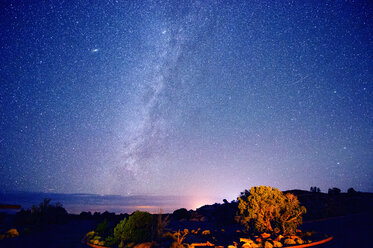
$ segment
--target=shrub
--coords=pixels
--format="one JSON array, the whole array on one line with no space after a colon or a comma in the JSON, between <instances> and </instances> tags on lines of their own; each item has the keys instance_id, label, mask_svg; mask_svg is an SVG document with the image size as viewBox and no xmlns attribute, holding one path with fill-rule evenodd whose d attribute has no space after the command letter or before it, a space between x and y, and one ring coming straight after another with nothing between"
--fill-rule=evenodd
<instances>
[{"instance_id":1,"label":"shrub","mask_svg":"<svg viewBox=\"0 0 373 248\"><path fill-rule=\"evenodd\" d=\"M124 246L124 242L126 237L125 228L127 221L127 219L125 218L121 221L120 221L114 229L114 239L119 243L118 247L122 247Z\"/></svg>"},{"instance_id":2,"label":"shrub","mask_svg":"<svg viewBox=\"0 0 373 248\"><path fill-rule=\"evenodd\" d=\"M266 232L278 234L294 234L297 228L302 222L302 214L306 212L306 208L300 205L297 197L292 194L287 194L285 195L280 191L278 189L266 186L260 186L258 187L253 187L248 191L244 191L238 199L239 203L238 207L239 209L239 214L236 219L249 230L255 233L261 233Z\"/></svg>"},{"instance_id":3,"label":"shrub","mask_svg":"<svg viewBox=\"0 0 373 248\"><path fill-rule=\"evenodd\" d=\"M342 191L338 188L335 187L331 189L329 187L328 192L328 194L331 195L339 195L341 192Z\"/></svg>"},{"instance_id":4,"label":"shrub","mask_svg":"<svg viewBox=\"0 0 373 248\"><path fill-rule=\"evenodd\" d=\"M164 231L166 227L169 223L169 217L167 214L164 218L161 211L157 216L156 222L154 228L152 236L153 239L158 240L162 238L163 236Z\"/></svg>"},{"instance_id":5,"label":"shrub","mask_svg":"<svg viewBox=\"0 0 373 248\"><path fill-rule=\"evenodd\" d=\"M104 219L104 221L98 224L95 230L95 232L99 234L100 235L105 235L108 230L108 226L107 219Z\"/></svg>"},{"instance_id":6,"label":"shrub","mask_svg":"<svg viewBox=\"0 0 373 248\"><path fill-rule=\"evenodd\" d=\"M316 193L320 193L321 192L320 188L319 188L315 186L316 187L311 187L310 190L311 192Z\"/></svg>"},{"instance_id":7,"label":"shrub","mask_svg":"<svg viewBox=\"0 0 373 248\"><path fill-rule=\"evenodd\" d=\"M50 204L51 199L46 198L37 206L32 206L31 210L22 210L16 213L16 220L19 224L24 225L36 225L61 223L65 223L67 220L68 214L66 210L62 206L59 202L54 205Z\"/></svg>"},{"instance_id":8,"label":"shrub","mask_svg":"<svg viewBox=\"0 0 373 248\"><path fill-rule=\"evenodd\" d=\"M105 240L105 246L106 246L110 247L115 245L117 242L117 240L112 236L108 236Z\"/></svg>"},{"instance_id":9,"label":"shrub","mask_svg":"<svg viewBox=\"0 0 373 248\"><path fill-rule=\"evenodd\" d=\"M183 219L189 219L190 215L190 214L187 209L183 208L179 209L178 209L173 212L172 217L178 220Z\"/></svg>"},{"instance_id":10,"label":"shrub","mask_svg":"<svg viewBox=\"0 0 373 248\"><path fill-rule=\"evenodd\" d=\"M354 188L349 188L347 191L348 194L356 194L357 193Z\"/></svg>"},{"instance_id":11,"label":"shrub","mask_svg":"<svg viewBox=\"0 0 373 248\"><path fill-rule=\"evenodd\" d=\"M182 230L184 231L178 231L173 234L172 237L174 240L170 248L184 248L184 245L182 244L186 236L187 235L189 234L189 230L187 229Z\"/></svg>"},{"instance_id":12,"label":"shrub","mask_svg":"<svg viewBox=\"0 0 373 248\"><path fill-rule=\"evenodd\" d=\"M123 219L114 229L114 238L120 242L118 246L123 248L124 242L130 242L139 243L143 242L150 241L152 237L153 231L155 229L154 224L154 218L151 214L146 212L136 211L128 219Z\"/></svg>"}]
</instances>

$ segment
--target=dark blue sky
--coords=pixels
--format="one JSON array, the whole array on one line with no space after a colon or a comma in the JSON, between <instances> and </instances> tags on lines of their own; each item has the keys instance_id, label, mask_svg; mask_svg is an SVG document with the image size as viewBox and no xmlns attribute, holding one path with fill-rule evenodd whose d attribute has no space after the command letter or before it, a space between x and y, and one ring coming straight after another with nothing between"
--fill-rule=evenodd
<instances>
[{"instance_id":1,"label":"dark blue sky","mask_svg":"<svg viewBox=\"0 0 373 248\"><path fill-rule=\"evenodd\" d=\"M332 186L345 190L350 187L363 191L373 191L373 117L372 56L373 6L367 1L109 1L64 1L6 1L1 4L0 27L0 188L4 191L33 191L65 193L192 195L200 202L209 196L233 199L244 189L256 185L269 185L283 189L307 189L311 186L319 186L323 192Z\"/></svg>"}]
</instances>

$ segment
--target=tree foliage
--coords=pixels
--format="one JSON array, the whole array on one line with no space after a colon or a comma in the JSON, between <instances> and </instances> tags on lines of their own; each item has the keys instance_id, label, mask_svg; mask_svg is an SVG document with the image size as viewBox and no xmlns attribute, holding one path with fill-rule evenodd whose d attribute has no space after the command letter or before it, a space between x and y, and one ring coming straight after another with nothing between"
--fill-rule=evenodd
<instances>
[{"instance_id":1,"label":"tree foliage","mask_svg":"<svg viewBox=\"0 0 373 248\"><path fill-rule=\"evenodd\" d=\"M127 222L127 218L125 218L119 222L114 229L114 239L118 241L119 242L119 246L117 247L122 247L124 246L124 242L126 238L126 231L125 227Z\"/></svg>"},{"instance_id":2,"label":"tree foliage","mask_svg":"<svg viewBox=\"0 0 373 248\"><path fill-rule=\"evenodd\" d=\"M352 187L348 189L347 192L349 194L356 194L357 193L354 188L353 189Z\"/></svg>"},{"instance_id":3,"label":"tree foliage","mask_svg":"<svg viewBox=\"0 0 373 248\"><path fill-rule=\"evenodd\" d=\"M319 188L315 186L316 187L311 187L310 190L311 192L316 193L320 193L321 192L320 188Z\"/></svg>"},{"instance_id":4,"label":"tree foliage","mask_svg":"<svg viewBox=\"0 0 373 248\"><path fill-rule=\"evenodd\" d=\"M46 198L38 205L40 206L33 205L31 209L27 210L22 210L16 214L16 219L19 224L24 225L39 225L57 223L63 223L67 221L68 213L59 202L54 205L50 204L51 200L52 199Z\"/></svg>"},{"instance_id":5,"label":"tree foliage","mask_svg":"<svg viewBox=\"0 0 373 248\"><path fill-rule=\"evenodd\" d=\"M339 188L333 187L335 188L329 188L328 190L328 194L331 195L338 195L342 192L341 191Z\"/></svg>"},{"instance_id":6,"label":"tree foliage","mask_svg":"<svg viewBox=\"0 0 373 248\"><path fill-rule=\"evenodd\" d=\"M280 234L291 234L295 233L296 229L302 222L302 214L306 212L306 207L301 206L296 196L290 193L284 194L280 191L278 189L266 186L259 186L257 187L252 187L249 191L245 190L238 199L239 203L238 207L239 209L239 214L237 218L240 223L246 226L247 229L256 233L261 233L266 232Z\"/></svg>"},{"instance_id":7,"label":"tree foliage","mask_svg":"<svg viewBox=\"0 0 373 248\"><path fill-rule=\"evenodd\" d=\"M139 243L149 241L153 238L152 237L155 222L152 214L146 212L136 211L127 219L123 219L114 229L114 237L119 243L119 247L123 247L124 242L130 242Z\"/></svg>"}]
</instances>

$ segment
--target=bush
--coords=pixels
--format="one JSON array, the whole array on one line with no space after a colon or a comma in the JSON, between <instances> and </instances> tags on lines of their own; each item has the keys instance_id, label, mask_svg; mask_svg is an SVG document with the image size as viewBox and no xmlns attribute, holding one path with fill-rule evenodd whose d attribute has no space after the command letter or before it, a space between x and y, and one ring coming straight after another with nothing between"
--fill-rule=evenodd
<instances>
[{"instance_id":1,"label":"bush","mask_svg":"<svg viewBox=\"0 0 373 248\"><path fill-rule=\"evenodd\" d=\"M347 191L348 194L356 194L357 192L353 189L355 188L349 188Z\"/></svg>"},{"instance_id":2,"label":"bush","mask_svg":"<svg viewBox=\"0 0 373 248\"><path fill-rule=\"evenodd\" d=\"M114 229L114 238L118 243L119 241L119 246L117 247L122 247L124 246L124 242L126 237L125 228L127 221L127 219L125 218L121 221L120 221Z\"/></svg>"},{"instance_id":3,"label":"bush","mask_svg":"<svg viewBox=\"0 0 373 248\"><path fill-rule=\"evenodd\" d=\"M341 192L342 191L338 188L335 187L331 189L329 187L328 192L328 194L331 195L339 195Z\"/></svg>"},{"instance_id":4,"label":"bush","mask_svg":"<svg viewBox=\"0 0 373 248\"><path fill-rule=\"evenodd\" d=\"M255 233L261 233L265 232L278 234L294 234L297 228L302 222L302 214L306 212L306 208L300 205L297 197L290 193L285 195L280 191L278 189L266 186L261 186L257 187L253 187L248 191L243 192L238 199L239 203L238 207L239 209L239 214L236 219L249 230Z\"/></svg>"},{"instance_id":5,"label":"bush","mask_svg":"<svg viewBox=\"0 0 373 248\"><path fill-rule=\"evenodd\" d=\"M316 193L320 193L321 192L320 188L319 188L315 186L316 187L311 187L310 190L311 192Z\"/></svg>"},{"instance_id":6,"label":"bush","mask_svg":"<svg viewBox=\"0 0 373 248\"><path fill-rule=\"evenodd\" d=\"M152 236L153 239L158 240L162 238L163 236L164 231L166 227L169 223L169 217L167 214L164 218L162 215L162 212L160 212L157 216L156 222L154 226L154 228Z\"/></svg>"},{"instance_id":7,"label":"bush","mask_svg":"<svg viewBox=\"0 0 373 248\"><path fill-rule=\"evenodd\" d=\"M183 219L189 219L190 215L190 214L187 209L183 208L179 209L178 209L173 212L172 217L178 220Z\"/></svg>"},{"instance_id":8,"label":"bush","mask_svg":"<svg viewBox=\"0 0 373 248\"><path fill-rule=\"evenodd\" d=\"M104 221L98 224L95 230L95 232L99 234L99 235L103 235L103 236L107 233L108 229L108 226L107 219L104 219Z\"/></svg>"},{"instance_id":9,"label":"bush","mask_svg":"<svg viewBox=\"0 0 373 248\"><path fill-rule=\"evenodd\" d=\"M105 240L105 246L109 247L114 246L117 242L117 240L112 236L108 236Z\"/></svg>"},{"instance_id":10,"label":"bush","mask_svg":"<svg viewBox=\"0 0 373 248\"><path fill-rule=\"evenodd\" d=\"M67 220L68 214L66 210L62 206L59 202L54 205L50 204L51 199L45 198L44 201L39 204L39 206L32 206L31 210L22 210L16 213L16 220L19 224L24 225L36 225L61 223L65 223Z\"/></svg>"},{"instance_id":11,"label":"bush","mask_svg":"<svg viewBox=\"0 0 373 248\"><path fill-rule=\"evenodd\" d=\"M123 219L114 229L114 238L120 242L119 247L123 247L124 242L129 242L140 243L150 241L152 237L153 232L155 223L154 218L151 214L146 212L136 211L128 219Z\"/></svg>"}]
</instances>

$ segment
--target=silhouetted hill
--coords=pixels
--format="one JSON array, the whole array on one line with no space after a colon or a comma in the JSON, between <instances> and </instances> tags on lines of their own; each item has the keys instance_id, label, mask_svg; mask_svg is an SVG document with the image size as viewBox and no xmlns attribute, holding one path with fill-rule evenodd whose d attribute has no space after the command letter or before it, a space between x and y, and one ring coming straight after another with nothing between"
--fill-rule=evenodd
<instances>
[{"instance_id":1,"label":"silhouetted hill","mask_svg":"<svg viewBox=\"0 0 373 248\"><path fill-rule=\"evenodd\" d=\"M330 217L341 216L357 213L372 211L373 207L373 193L356 192L354 193L346 193L330 194L318 192L313 192L301 190L290 190L288 191L284 191L284 193L291 193L297 196L302 205L303 205L307 208L307 212L304 217L304 219L317 219Z\"/></svg>"}]
</instances>

